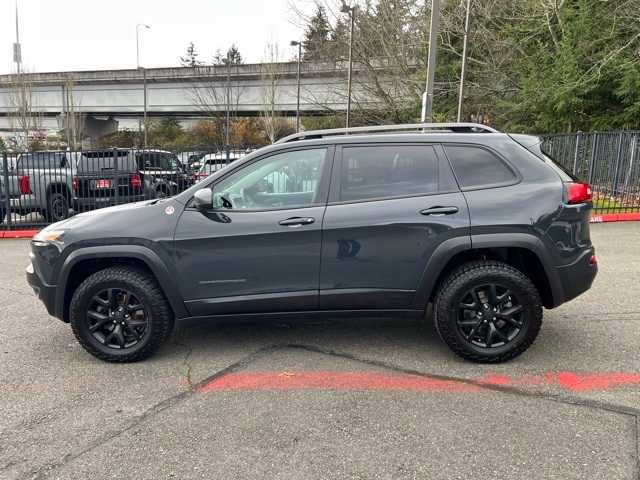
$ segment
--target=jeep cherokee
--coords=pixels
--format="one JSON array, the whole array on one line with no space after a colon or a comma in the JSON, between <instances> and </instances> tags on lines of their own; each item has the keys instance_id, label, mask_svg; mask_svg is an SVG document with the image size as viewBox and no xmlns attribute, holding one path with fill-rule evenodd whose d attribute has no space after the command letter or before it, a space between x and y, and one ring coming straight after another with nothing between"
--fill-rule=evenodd
<instances>
[{"instance_id":1,"label":"jeep cherokee","mask_svg":"<svg viewBox=\"0 0 640 480\"><path fill-rule=\"evenodd\" d=\"M356 316L422 317L431 303L437 332L455 353L476 362L501 362L518 356L533 343L541 327L543 308L554 308L588 290L596 276L597 264L589 233L591 189L558 166L542 151L538 137L503 134L483 125L454 123L371 127L301 132L250 154L176 196L87 212L47 227L33 239L27 279L51 315L70 323L76 338L87 351L105 361L124 362L148 358L170 334L175 322L194 318L205 319L302 318Z\"/></svg>"}]
</instances>

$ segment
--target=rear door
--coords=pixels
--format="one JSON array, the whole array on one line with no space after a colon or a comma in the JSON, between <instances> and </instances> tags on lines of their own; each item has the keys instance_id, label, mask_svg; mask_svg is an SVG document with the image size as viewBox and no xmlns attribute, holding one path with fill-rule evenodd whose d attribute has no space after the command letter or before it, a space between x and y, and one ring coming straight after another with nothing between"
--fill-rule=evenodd
<instances>
[{"instance_id":1,"label":"rear door","mask_svg":"<svg viewBox=\"0 0 640 480\"><path fill-rule=\"evenodd\" d=\"M416 292L430 273L424 271L435 249L447 240L457 237L470 246L468 208L440 146L425 144L365 144L343 146L337 149L329 200L324 219L320 289L320 309L424 309L424 299L417 298Z\"/></svg>"}]
</instances>

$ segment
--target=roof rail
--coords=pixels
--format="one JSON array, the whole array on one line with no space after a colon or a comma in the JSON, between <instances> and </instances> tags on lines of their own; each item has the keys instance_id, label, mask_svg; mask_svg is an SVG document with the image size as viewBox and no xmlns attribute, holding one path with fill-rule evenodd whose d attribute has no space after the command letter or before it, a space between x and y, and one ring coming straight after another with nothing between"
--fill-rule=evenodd
<instances>
[{"instance_id":1,"label":"roof rail","mask_svg":"<svg viewBox=\"0 0 640 480\"><path fill-rule=\"evenodd\" d=\"M475 123L416 123L410 124L355 127L320 130L313 130L296 133L285 137L275 142L277 144L286 143L299 140L310 139L316 139L333 136L363 133L373 133L392 132L416 130L432 130L429 132L421 132L424 133L453 132L460 133L500 133L499 131L488 126Z\"/></svg>"}]
</instances>

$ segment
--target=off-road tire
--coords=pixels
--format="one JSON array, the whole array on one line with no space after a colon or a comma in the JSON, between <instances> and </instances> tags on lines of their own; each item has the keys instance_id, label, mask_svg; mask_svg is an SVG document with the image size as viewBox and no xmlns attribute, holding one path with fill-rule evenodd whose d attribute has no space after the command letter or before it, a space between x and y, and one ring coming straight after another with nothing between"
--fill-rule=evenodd
<instances>
[{"instance_id":1,"label":"off-road tire","mask_svg":"<svg viewBox=\"0 0 640 480\"><path fill-rule=\"evenodd\" d=\"M72 329L78 341L87 352L104 361L122 363L140 361L151 356L171 334L174 322L174 316L169 304L162 291L154 278L146 272L132 267L122 266L117 266L98 271L83 281L73 294L70 306L70 321ZM100 344L89 331L86 316L88 304L96 293L105 288L125 288L135 293L145 307L145 311L150 318L148 327L151 331L144 339L132 347L119 350Z\"/></svg>"},{"instance_id":2,"label":"off-road tire","mask_svg":"<svg viewBox=\"0 0 640 480\"><path fill-rule=\"evenodd\" d=\"M519 270L503 262L487 260L470 262L459 267L450 273L442 283L436 296L434 307L434 323L440 336L453 352L470 361L481 363L500 363L517 357L529 348L536 339L542 324L542 303L538 290L530 279ZM458 306L463 294L473 287L489 282L497 282L508 287L520 298L523 308L523 329L508 343L500 347L490 348L476 346L465 338L457 326Z\"/></svg>"}]
</instances>

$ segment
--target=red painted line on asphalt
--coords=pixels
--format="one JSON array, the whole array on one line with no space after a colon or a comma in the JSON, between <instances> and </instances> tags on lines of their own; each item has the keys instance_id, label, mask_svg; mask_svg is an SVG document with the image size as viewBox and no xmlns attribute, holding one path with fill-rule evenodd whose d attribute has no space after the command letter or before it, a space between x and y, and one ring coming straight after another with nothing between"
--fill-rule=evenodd
<instances>
[{"instance_id":1,"label":"red painted line on asphalt","mask_svg":"<svg viewBox=\"0 0 640 480\"><path fill-rule=\"evenodd\" d=\"M640 386L640 373L626 373L622 372L604 373L553 372L540 375L513 377L496 374L488 374L478 378L470 378L471 383L405 374L389 374L369 372L305 371L303 372L242 372L230 373L217 378L206 384L199 387L197 391L203 393L222 391L269 391L302 390L374 391L416 391L446 393L466 393L482 391L482 386L515 386L532 388L555 386L568 391L595 391L627 386Z\"/></svg>"},{"instance_id":2,"label":"red painted line on asphalt","mask_svg":"<svg viewBox=\"0 0 640 480\"><path fill-rule=\"evenodd\" d=\"M31 238L38 233L39 230L7 230L0 232L0 238Z\"/></svg>"}]
</instances>

